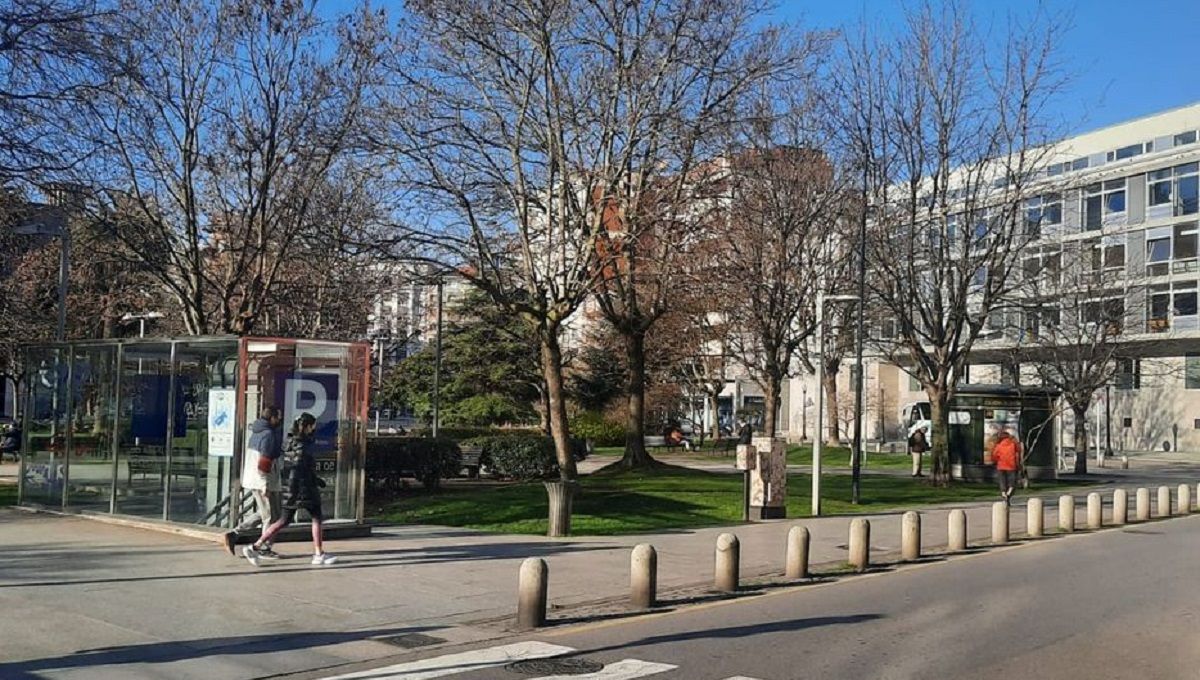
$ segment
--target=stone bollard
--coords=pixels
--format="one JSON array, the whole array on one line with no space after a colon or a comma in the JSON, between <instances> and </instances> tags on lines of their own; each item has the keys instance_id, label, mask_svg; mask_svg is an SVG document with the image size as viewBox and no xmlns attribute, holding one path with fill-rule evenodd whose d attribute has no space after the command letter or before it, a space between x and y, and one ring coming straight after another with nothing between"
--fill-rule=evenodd
<instances>
[{"instance_id":1,"label":"stone bollard","mask_svg":"<svg viewBox=\"0 0 1200 680\"><path fill-rule=\"evenodd\" d=\"M1002 545L1008 543L1009 539L1009 505L1005 502L1001 501L993 503L992 510L992 543L995 545Z\"/></svg>"},{"instance_id":2,"label":"stone bollard","mask_svg":"<svg viewBox=\"0 0 1200 680\"><path fill-rule=\"evenodd\" d=\"M921 515L915 511L906 511L902 517L902 528L901 545L902 559L908 561L918 560L921 556Z\"/></svg>"},{"instance_id":3,"label":"stone bollard","mask_svg":"<svg viewBox=\"0 0 1200 680\"><path fill-rule=\"evenodd\" d=\"M1136 520L1140 522L1147 521L1151 518L1150 492L1148 488L1143 487L1137 489L1136 496Z\"/></svg>"},{"instance_id":4,"label":"stone bollard","mask_svg":"<svg viewBox=\"0 0 1200 680\"><path fill-rule=\"evenodd\" d=\"M519 629L529 629L541 627L545 624L546 620L548 580L548 568L546 562L540 558L527 558L521 565L519 573L517 624Z\"/></svg>"},{"instance_id":5,"label":"stone bollard","mask_svg":"<svg viewBox=\"0 0 1200 680\"><path fill-rule=\"evenodd\" d=\"M1116 489L1113 494L1113 524L1118 525L1125 525L1128 521L1128 494L1126 490L1122 489Z\"/></svg>"},{"instance_id":6,"label":"stone bollard","mask_svg":"<svg viewBox=\"0 0 1200 680\"><path fill-rule=\"evenodd\" d=\"M860 573L865 571L869 568L870 560L869 554L870 532L870 524L868 520L863 518L854 518L850 524L848 548L849 548L849 563Z\"/></svg>"},{"instance_id":7,"label":"stone bollard","mask_svg":"<svg viewBox=\"0 0 1200 680\"><path fill-rule=\"evenodd\" d=\"M1027 501L1027 510L1026 514L1027 524L1027 536L1036 538L1044 535L1044 504L1042 498L1032 498Z\"/></svg>"},{"instance_id":8,"label":"stone bollard","mask_svg":"<svg viewBox=\"0 0 1200 680\"><path fill-rule=\"evenodd\" d=\"M1103 524L1103 510L1102 499L1099 493L1093 492L1087 496L1087 521L1089 530L1096 530L1102 528Z\"/></svg>"},{"instance_id":9,"label":"stone bollard","mask_svg":"<svg viewBox=\"0 0 1200 680\"><path fill-rule=\"evenodd\" d=\"M1073 496L1069 495L1061 495L1059 499L1059 529L1064 532L1073 532L1075 528L1075 500Z\"/></svg>"},{"instance_id":10,"label":"stone bollard","mask_svg":"<svg viewBox=\"0 0 1200 680\"><path fill-rule=\"evenodd\" d=\"M647 609L653 607L656 601L657 571L657 554L655 548L649 544L638 544L633 550L631 556L631 603L634 608Z\"/></svg>"},{"instance_id":11,"label":"stone bollard","mask_svg":"<svg viewBox=\"0 0 1200 680\"><path fill-rule=\"evenodd\" d=\"M1180 484L1178 488L1177 497L1177 512L1182 515L1190 514L1192 510L1191 487L1187 484Z\"/></svg>"},{"instance_id":12,"label":"stone bollard","mask_svg":"<svg viewBox=\"0 0 1200 680\"><path fill-rule=\"evenodd\" d=\"M1171 517L1171 495L1169 486L1159 486L1157 493L1157 498L1156 517Z\"/></svg>"},{"instance_id":13,"label":"stone bollard","mask_svg":"<svg viewBox=\"0 0 1200 680\"><path fill-rule=\"evenodd\" d=\"M963 551L967 549L967 531L966 514L964 510L960 509L954 509L949 513L948 522L948 550L954 552Z\"/></svg>"},{"instance_id":14,"label":"stone bollard","mask_svg":"<svg viewBox=\"0 0 1200 680\"><path fill-rule=\"evenodd\" d=\"M785 576L790 579L806 578L808 574L810 531L804 526L793 526L788 532L785 562Z\"/></svg>"},{"instance_id":15,"label":"stone bollard","mask_svg":"<svg viewBox=\"0 0 1200 680\"><path fill-rule=\"evenodd\" d=\"M723 533L718 538L716 544L714 585L716 590L720 592L735 592L739 585L740 555L740 544L738 538L732 533Z\"/></svg>"}]
</instances>

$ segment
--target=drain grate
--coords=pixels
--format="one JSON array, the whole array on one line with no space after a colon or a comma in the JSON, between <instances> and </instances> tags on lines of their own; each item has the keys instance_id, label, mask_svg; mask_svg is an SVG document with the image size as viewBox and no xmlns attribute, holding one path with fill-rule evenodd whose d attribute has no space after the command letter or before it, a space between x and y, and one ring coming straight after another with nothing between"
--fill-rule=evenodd
<instances>
[{"instance_id":1,"label":"drain grate","mask_svg":"<svg viewBox=\"0 0 1200 680\"><path fill-rule=\"evenodd\" d=\"M377 637L372 639L376 641L399 647L406 649L411 649L429 646L441 643L447 640L437 637L416 633L411 633Z\"/></svg>"},{"instance_id":2,"label":"drain grate","mask_svg":"<svg viewBox=\"0 0 1200 680\"><path fill-rule=\"evenodd\" d=\"M507 670L514 673L531 676L540 676L548 674L557 675L581 675L598 672L604 669L604 664L583 658L553 658L551 659L541 659L517 661L503 667Z\"/></svg>"}]
</instances>

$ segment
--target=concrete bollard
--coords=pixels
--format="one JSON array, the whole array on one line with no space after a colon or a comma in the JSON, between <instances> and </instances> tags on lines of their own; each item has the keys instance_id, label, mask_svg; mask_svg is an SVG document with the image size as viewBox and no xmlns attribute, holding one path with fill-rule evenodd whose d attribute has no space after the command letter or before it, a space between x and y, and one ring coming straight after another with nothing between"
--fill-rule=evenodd
<instances>
[{"instance_id":1,"label":"concrete bollard","mask_svg":"<svg viewBox=\"0 0 1200 680\"><path fill-rule=\"evenodd\" d=\"M1096 530L1102 528L1103 524L1103 510L1102 499L1099 493L1093 492L1087 496L1087 523L1089 530Z\"/></svg>"},{"instance_id":2,"label":"concrete bollard","mask_svg":"<svg viewBox=\"0 0 1200 680\"><path fill-rule=\"evenodd\" d=\"M1151 517L1150 492L1148 488L1143 487L1137 489L1136 496L1136 520L1140 522L1148 521Z\"/></svg>"},{"instance_id":3,"label":"concrete bollard","mask_svg":"<svg viewBox=\"0 0 1200 680\"><path fill-rule=\"evenodd\" d=\"M740 555L740 542L734 534L724 533L718 537L716 544L714 587L718 592L735 592L739 585Z\"/></svg>"},{"instance_id":4,"label":"concrete bollard","mask_svg":"<svg viewBox=\"0 0 1200 680\"><path fill-rule=\"evenodd\" d=\"M964 510L960 509L955 509L950 512L948 519L948 550L953 552L958 551L963 551L967 549L967 531L966 514Z\"/></svg>"},{"instance_id":5,"label":"concrete bollard","mask_svg":"<svg viewBox=\"0 0 1200 680\"><path fill-rule=\"evenodd\" d=\"M993 503L992 510L992 543L996 545L1000 545L1008 543L1009 539L1009 505L1005 502L1001 501Z\"/></svg>"},{"instance_id":6,"label":"concrete bollard","mask_svg":"<svg viewBox=\"0 0 1200 680\"><path fill-rule=\"evenodd\" d=\"M517 624L519 629L528 629L537 628L545 625L546 619L548 580L548 568L546 562L540 558L527 558L521 565L519 574Z\"/></svg>"},{"instance_id":7,"label":"concrete bollard","mask_svg":"<svg viewBox=\"0 0 1200 680\"><path fill-rule=\"evenodd\" d=\"M788 532L785 562L785 576L790 579L799 579L808 577L810 533L806 527L800 526L793 526Z\"/></svg>"},{"instance_id":8,"label":"concrete bollard","mask_svg":"<svg viewBox=\"0 0 1200 680\"><path fill-rule=\"evenodd\" d=\"M1178 488L1177 497L1177 512L1182 515L1190 514L1192 510L1191 487L1187 484L1180 484Z\"/></svg>"},{"instance_id":9,"label":"concrete bollard","mask_svg":"<svg viewBox=\"0 0 1200 680\"><path fill-rule=\"evenodd\" d=\"M1027 510L1026 514L1027 524L1027 536L1036 538L1042 537L1044 533L1044 504L1042 498L1032 498L1027 501Z\"/></svg>"},{"instance_id":10,"label":"concrete bollard","mask_svg":"<svg viewBox=\"0 0 1200 680\"><path fill-rule=\"evenodd\" d=\"M1059 529L1064 532L1073 532L1075 529L1075 500L1073 496L1069 495L1061 495L1059 499Z\"/></svg>"},{"instance_id":11,"label":"concrete bollard","mask_svg":"<svg viewBox=\"0 0 1200 680\"><path fill-rule=\"evenodd\" d=\"M849 563L859 572L864 572L869 568L870 562L869 552L870 534L870 522L864 518L855 518L850 522L848 549L849 547Z\"/></svg>"},{"instance_id":12,"label":"concrete bollard","mask_svg":"<svg viewBox=\"0 0 1200 680\"><path fill-rule=\"evenodd\" d=\"M901 545L902 559L908 561L918 560L921 556L921 515L915 511L906 511L902 517L902 528Z\"/></svg>"},{"instance_id":13,"label":"concrete bollard","mask_svg":"<svg viewBox=\"0 0 1200 680\"><path fill-rule=\"evenodd\" d=\"M1116 489L1113 494L1113 525L1125 525L1128 521L1128 494L1126 490L1122 489Z\"/></svg>"},{"instance_id":14,"label":"concrete bollard","mask_svg":"<svg viewBox=\"0 0 1200 680\"><path fill-rule=\"evenodd\" d=\"M1169 486L1158 486L1156 513L1156 517L1170 517L1172 513L1171 510L1171 495Z\"/></svg>"},{"instance_id":15,"label":"concrete bollard","mask_svg":"<svg viewBox=\"0 0 1200 680\"><path fill-rule=\"evenodd\" d=\"M634 608L647 609L655 606L657 581L657 554L655 548L649 544L638 544L631 553L631 603Z\"/></svg>"}]
</instances>

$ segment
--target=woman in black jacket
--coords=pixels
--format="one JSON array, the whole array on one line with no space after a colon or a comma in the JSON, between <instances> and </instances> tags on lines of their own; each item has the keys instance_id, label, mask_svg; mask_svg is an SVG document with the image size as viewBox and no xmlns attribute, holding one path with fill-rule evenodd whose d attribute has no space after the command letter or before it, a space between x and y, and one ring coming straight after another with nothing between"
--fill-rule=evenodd
<instances>
[{"instance_id":1,"label":"woman in black jacket","mask_svg":"<svg viewBox=\"0 0 1200 680\"><path fill-rule=\"evenodd\" d=\"M283 455L284 463L283 516L264 531L256 543L243 548L243 554L255 567L260 564L260 553L280 531L291 523L299 510L305 510L311 519L314 554L311 563L315 565L331 565L337 558L324 552L322 538L322 514L320 489L326 484L316 473L316 462L313 453L313 436L317 420L309 413L305 412L295 419L291 430L289 443Z\"/></svg>"}]
</instances>

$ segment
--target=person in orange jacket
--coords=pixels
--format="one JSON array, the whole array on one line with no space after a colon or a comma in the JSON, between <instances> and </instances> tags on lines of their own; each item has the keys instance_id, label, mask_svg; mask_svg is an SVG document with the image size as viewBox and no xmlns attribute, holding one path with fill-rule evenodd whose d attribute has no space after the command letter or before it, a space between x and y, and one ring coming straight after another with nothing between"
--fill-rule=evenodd
<instances>
[{"instance_id":1,"label":"person in orange jacket","mask_svg":"<svg viewBox=\"0 0 1200 680\"><path fill-rule=\"evenodd\" d=\"M1009 504L1014 489L1021 460L1021 443L1009 433L1006 427L1002 426L996 437L992 452L992 457L996 468L997 478L1003 500Z\"/></svg>"}]
</instances>

